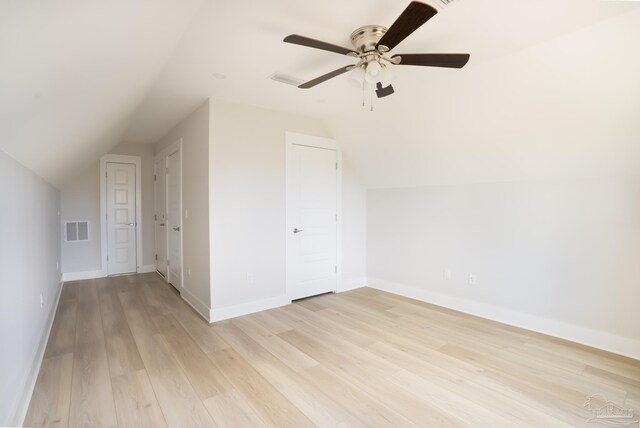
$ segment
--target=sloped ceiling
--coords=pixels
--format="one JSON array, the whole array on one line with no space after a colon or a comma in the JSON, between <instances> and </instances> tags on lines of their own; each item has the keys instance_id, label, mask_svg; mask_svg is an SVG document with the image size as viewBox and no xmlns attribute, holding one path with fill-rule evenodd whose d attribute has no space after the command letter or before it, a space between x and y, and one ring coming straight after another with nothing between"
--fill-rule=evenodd
<instances>
[{"instance_id":1,"label":"sloped ceiling","mask_svg":"<svg viewBox=\"0 0 640 428\"><path fill-rule=\"evenodd\" d=\"M376 0L304 2L297 0L257 1L121 1L100 3L54 0L46 3L26 2L2 3L0 11L0 51L8 66L0 69L2 143L0 148L56 184L121 141L152 144L208 97L309 115L323 119L369 187L380 187L640 173L640 126L636 120L640 90L640 3L590 0L456 0L446 7L433 0L440 13L397 47L394 52L470 52L473 58L463 71L396 66L396 95L374 102L374 111L361 107L362 93L340 77L312 89L302 90L266 79L276 71L306 80L351 63L348 57L282 43L283 36L294 32L349 47L349 33L361 25L376 23L389 26L409 2ZM227 79L213 78L214 73L225 74Z\"/></svg>"},{"instance_id":2,"label":"sloped ceiling","mask_svg":"<svg viewBox=\"0 0 640 428\"><path fill-rule=\"evenodd\" d=\"M0 4L0 149L54 184L59 185L117 144L138 106L147 94L201 5L201 0L163 0L159 1L125 0L98 1L72 0L30 1L4 0Z\"/></svg>"}]
</instances>

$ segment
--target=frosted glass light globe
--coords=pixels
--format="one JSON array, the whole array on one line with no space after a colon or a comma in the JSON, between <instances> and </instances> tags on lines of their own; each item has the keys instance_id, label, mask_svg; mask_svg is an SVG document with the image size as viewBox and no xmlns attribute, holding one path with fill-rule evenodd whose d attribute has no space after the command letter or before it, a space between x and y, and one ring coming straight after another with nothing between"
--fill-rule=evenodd
<instances>
[{"instance_id":1,"label":"frosted glass light globe","mask_svg":"<svg viewBox=\"0 0 640 428\"><path fill-rule=\"evenodd\" d=\"M381 64L377 61L372 61L367 64L367 73L371 74L373 76L377 76L378 74L382 69Z\"/></svg>"},{"instance_id":2,"label":"frosted glass light globe","mask_svg":"<svg viewBox=\"0 0 640 428\"><path fill-rule=\"evenodd\" d=\"M351 71L347 80L353 86L361 89L365 80L365 77L366 73L363 67L357 67Z\"/></svg>"},{"instance_id":3,"label":"frosted glass light globe","mask_svg":"<svg viewBox=\"0 0 640 428\"><path fill-rule=\"evenodd\" d=\"M384 66L378 75L379 80L382 86L385 87L389 86L393 81L395 76L391 70L388 66Z\"/></svg>"}]
</instances>

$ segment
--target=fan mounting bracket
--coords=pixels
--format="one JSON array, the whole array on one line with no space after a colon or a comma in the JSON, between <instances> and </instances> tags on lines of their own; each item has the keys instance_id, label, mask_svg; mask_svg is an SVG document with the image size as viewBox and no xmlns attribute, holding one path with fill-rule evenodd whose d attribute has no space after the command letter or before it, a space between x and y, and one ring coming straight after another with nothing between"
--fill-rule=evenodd
<instances>
[{"instance_id":1,"label":"fan mounting bracket","mask_svg":"<svg viewBox=\"0 0 640 428\"><path fill-rule=\"evenodd\" d=\"M369 52L379 50L375 47L379 41L386 32L387 28L380 25L368 25L359 28L352 32L351 37L351 41L356 50L361 53ZM385 46L386 50L379 49L381 52L385 52L389 50Z\"/></svg>"}]
</instances>

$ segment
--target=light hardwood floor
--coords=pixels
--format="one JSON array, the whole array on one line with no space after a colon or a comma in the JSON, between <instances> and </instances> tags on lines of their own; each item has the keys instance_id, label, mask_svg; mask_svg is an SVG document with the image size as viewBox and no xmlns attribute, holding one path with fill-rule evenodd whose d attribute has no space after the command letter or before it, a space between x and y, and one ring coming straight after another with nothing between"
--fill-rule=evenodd
<instances>
[{"instance_id":1,"label":"light hardwood floor","mask_svg":"<svg viewBox=\"0 0 640 428\"><path fill-rule=\"evenodd\" d=\"M368 288L311 298L284 307L209 325L201 319L156 273L65 283L26 421L27 426L146 427L385 427L594 427L584 403L593 394L592 406L603 405L605 397L618 405L640 410L640 362Z\"/></svg>"}]
</instances>

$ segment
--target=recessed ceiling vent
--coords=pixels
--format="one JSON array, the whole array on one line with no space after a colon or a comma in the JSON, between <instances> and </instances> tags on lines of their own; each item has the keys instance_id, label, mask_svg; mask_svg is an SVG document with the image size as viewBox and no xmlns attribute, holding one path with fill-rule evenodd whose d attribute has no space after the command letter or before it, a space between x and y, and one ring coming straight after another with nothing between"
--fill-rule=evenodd
<instances>
[{"instance_id":1,"label":"recessed ceiling vent","mask_svg":"<svg viewBox=\"0 0 640 428\"><path fill-rule=\"evenodd\" d=\"M438 2L444 6L447 6L454 2L454 0L438 0Z\"/></svg>"},{"instance_id":2,"label":"recessed ceiling vent","mask_svg":"<svg viewBox=\"0 0 640 428\"><path fill-rule=\"evenodd\" d=\"M300 79L286 75L278 73L276 73L268 77L269 79L282 83L289 85L296 86L296 87L302 84L304 81Z\"/></svg>"}]
</instances>

